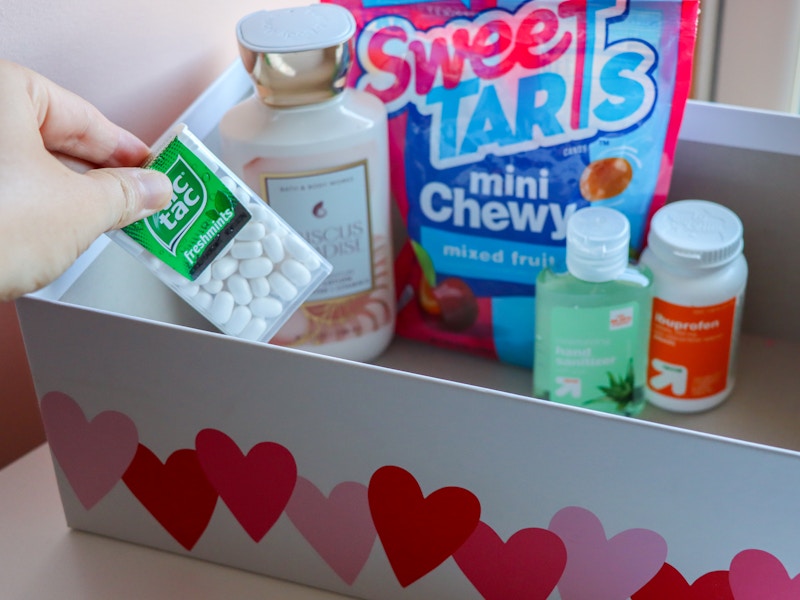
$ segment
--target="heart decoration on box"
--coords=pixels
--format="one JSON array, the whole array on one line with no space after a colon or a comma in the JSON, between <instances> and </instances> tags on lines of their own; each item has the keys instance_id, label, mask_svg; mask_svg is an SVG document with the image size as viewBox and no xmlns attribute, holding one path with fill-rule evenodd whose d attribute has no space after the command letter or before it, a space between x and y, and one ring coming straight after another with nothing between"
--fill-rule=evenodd
<instances>
[{"instance_id":1,"label":"heart decoration on box","mask_svg":"<svg viewBox=\"0 0 800 600\"><path fill-rule=\"evenodd\" d=\"M117 411L104 411L88 421L79 405L69 396L58 391L45 394L41 401L41 415L51 450L81 504L88 510L104 497L117 483L134 458L139 443L137 427L129 417Z\"/></svg>"},{"instance_id":2,"label":"heart decoration on box","mask_svg":"<svg viewBox=\"0 0 800 600\"><path fill-rule=\"evenodd\" d=\"M180 545L190 552L205 532L220 498L255 544L261 542L284 511L299 533L340 578L351 586L366 564L376 538L380 540L387 559L402 587L407 587L436 569L450 557L484 600L545 600L557 586L562 600L607 600L623 598L638 600L794 600L800 598L800 574L792 578L778 558L761 550L743 550L733 558L728 571L710 571L690 585L675 567L665 562L668 545L658 533L645 529L628 529L608 539L599 517L583 507L566 507L556 512L546 530L532 527L513 532L505 542L481 517L481 505L475 494L461 487L442 487L425 496L414 474L398 466L383 466L373 472L368 485L350 481L335 485L327 498L312 482L298 475L296 461L288 448L267 440L256 444L245 454L230 436L213 428L198 432L194 448L178 449L163 462L141 442L134 422L125 414L109 409L88 420L76 400L57 390L42 396L41 411L52 453L79 501L89 511L122 480L139 502Z\"/></svg>"},{"instance_id":3,"label":"heart decoration on box","mask_svg":"<svg viewBox=\"0 0 800 600\"><path fill-rule=\"evenodd\" d=\"M375 526L389 561L401 585L406 587L437 567L454 553L469 537L478 525L481 509L478 499L468 490L457 487L440 488L425 498L413 474L397 466L385 466L378 469L371 478L368 491L370 508Z\"/></svg>"},{"instance_id":4,"label":"heart decoration on box","mask_svg":"<svg viewBox=\"0 0 800 600\"><path fill-rule=\"evenodd\" d=\"M523 529L514 533L505 543L489 525L479 522L474 532L454 555L455 561L467 578L486 600L547 600L559 581L566 565L567 557L565 545L555 533L545 529L533 528Z\"/></svg>"},{"instance_id":5,"label":"heart decoration on box","mask_svg":"<svg viewBox=\"0 0 800 600\"><path fill-rule=\"evenodd\" d=\"M270 442L263 442L256 445L245 456L233 440L222 432L212 429L206 429L199 432L195 441L199 462L209 481L239 523L255 542L261 541L283 512L292 494L297 478L296 463L291 453L282 445Z\"/></svg>"},{"instance_id":6,"label":"heart decoration on box","mask_svg":"<svg viewBox=\"0 0 800 600\"><path fill-rule=\"evenodd\" d=\"M654 577L664 564L667 554L667 543L658 533L644 529L630 529L607 539L601 522L591 511L577 507L568 507L559 511L552 519L548 528L563 540L569 557L565 571L558 585L562 600L616 600L629 597Z\"/></svg>"},{"instance_id":7,"label":"heart decoration on box","mask_svg":"<svg viewBox=\"0 0 800 600\"><path fill-rule=\"evenodd\" d=\"M735 600L797 600L800 596L800 575L791 578L782 564L776 557L769 553L759 550L745 550L736 555L733 559L730 566L730 584Z\"/></svg>"},{"instance_id":8,"label":"heart decoration on box","mask_svg":"<svg viewBox=\"0 0 800 600\"><path fill-rule=\"evenodd\" d=\"M677 569L668 563L665 563L661 570L643 587L630 598L634 600L735 600L731 590L728 571L716 571L705 574L690 585Z\"/></svg>"},{"instance_id":9,"label":"heart decoration on box","mask_svg":"<svg viewBox=\"0 0 800 600\"><path fill-rule=\"evenodd\" d=\"M205 530L214 511L218 495L204 473L194 449L181 449L173 452L163 464L155 454L141 443L135 457L122 479L134 495L162 526L187 550L191 550Z\"/></svg>"},{"instance_id":10,"label":"heart decoration on box","mask_svg":"<svg viewBox=\"0 0 800 600\"><path fill-rule=\"evenodd\" d=\"M311 481L298 476L296 487L287 507L286 514L298 530L320 556L343 581L352 585L368 559L376 538L376 531L370 515L367 487L357 482L344 482L336 485L327 498Z\"/></svg>"}]
</instances>

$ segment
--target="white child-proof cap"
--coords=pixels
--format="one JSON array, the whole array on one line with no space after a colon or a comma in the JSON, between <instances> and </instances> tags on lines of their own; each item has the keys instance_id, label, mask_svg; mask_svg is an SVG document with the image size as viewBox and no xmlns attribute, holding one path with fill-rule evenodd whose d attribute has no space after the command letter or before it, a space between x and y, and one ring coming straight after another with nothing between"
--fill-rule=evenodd
<instances>
[{"instance_id":1,"label":"white child-proof cap","mask_svg":"<svg viewBox=\"0 0 800 600\"><path fill-rule=\"evenodd\" d=\"M743 252L743 225L738 216L731 210L721 205L706 200L683 200L668 204L655 213L651 221L648 237L648 248L662 260L675 266L693 268L711 268L724 265Z\"/></svg>"},{"instance_id":2,"label":"white child-proof cap","mask_svg":"<svg viewBox=\"0 0 800 600\"><path fill-rule=\"evenodd\" d=\"M603 207L590 207L575 212L569 219L567 223L566 250L566 262L568 270L575 278L590 282L603 282L615 280L624 272L629 262L630 225L625 215L614 209Z\"/></svg>"}]
</instances>

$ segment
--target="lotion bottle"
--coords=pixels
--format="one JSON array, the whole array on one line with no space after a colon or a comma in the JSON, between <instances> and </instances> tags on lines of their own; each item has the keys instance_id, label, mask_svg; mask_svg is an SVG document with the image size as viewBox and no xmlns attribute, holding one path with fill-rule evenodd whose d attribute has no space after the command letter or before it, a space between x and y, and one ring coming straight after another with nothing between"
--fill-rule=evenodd
<instances>
[{"instance_id":1,"label":"lotion bottle","mask_svg":"<svg viewBox=\"0 0 800 600\"><path fill-rule=\"evenodd\" d=\"M349 10L334 4L318 4L309 6L256 12L241 19L236 27L242 62L255 84L255 93L226 112L219 125L222 159L283 218L333 264L333 272L272 339L273 343L358 361L368 361L380 355L393 338L396 313L390 219L387 112L382 102L373 95L344 86L353 55L352 40L357 25Z\"/></svg>"},{"instance_id":2,"label":"lotion bottle","mask_svg":"<svg viewBox=\"0 0 800 600\"><path fill-rule=\"evenodd\" d=\"M645 405L644 389L652 298L652 276L648 268L629 265L630 224L621 212L605 207L590 207L576 212L567 221L566 257L567 271L560 273L549 268L541 271L537 279L535 314L534 396L556 402L630 416L638 414Z\"/></svg>"}]
</instances>

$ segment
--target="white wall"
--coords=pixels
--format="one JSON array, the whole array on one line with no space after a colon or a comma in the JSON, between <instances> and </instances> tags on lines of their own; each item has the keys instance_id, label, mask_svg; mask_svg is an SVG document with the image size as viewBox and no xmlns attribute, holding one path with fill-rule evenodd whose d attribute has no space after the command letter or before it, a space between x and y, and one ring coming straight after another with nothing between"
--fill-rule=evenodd
<instances>
[{"instance_id":1,"label":"white wall","mask_svg":"<svg viewBox=\"0 0 800 600\"><path fill-rule=\"evenodd\" d=\"M797 92L798 58L800 54L800 0L723 0L720 4L721 27L719 33L718 63L716 73L716 93L713 100L724 103L772 110L787 111L797 110Z\"/></svg>"},{"instance_id":2,"label":"white wall","mask_svg":"<svg viewBox=\"0 0 800 600\"><path fill-rule=\"evenodd\" d=\"M308 3L303 0L141 0L73 0L69 2L40 0L0 0L0 56L36 70L91 101L111 119L133 131L149 144L182 112L184 108L238 56L234 26L240 17L256 10ZM42 442L43 433L12 304L0 304L0 466Z\"/></svg>"},{"instance_id":3,"label":"white wall","mask_svg":"<svg viewBox=\"0 0 800 600\"><path fill-rule=\"evenodd\" d=\"M305 3L301 0L139 0L72 0L68 2L40 0L3 0L0 4L0 56L31 67L93 102L111 119L130 129L149 143L237 56L235 25L239 18L255 10Z\"/></svg>"}]
</instances>

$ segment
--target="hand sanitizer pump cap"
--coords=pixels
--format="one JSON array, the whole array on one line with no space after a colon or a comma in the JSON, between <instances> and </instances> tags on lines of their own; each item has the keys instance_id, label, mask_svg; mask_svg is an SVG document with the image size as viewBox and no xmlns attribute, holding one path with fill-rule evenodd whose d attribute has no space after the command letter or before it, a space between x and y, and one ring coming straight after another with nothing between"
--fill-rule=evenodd
<instances>
[{"instance_id":1,"label":"hand sanitizer pump cap","mask_svg":"<svg viewBox=\"0 0 800 600\"><path fill-rule=\"evenodd\" d=\"M590 282L603 282L615 280L624 272L629 262L630 226L626 216L619 211L606 207L588 207L574 213L567 222L566 261L569 272L576 278Z\"/></svg>"}]
</instances>

